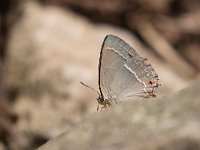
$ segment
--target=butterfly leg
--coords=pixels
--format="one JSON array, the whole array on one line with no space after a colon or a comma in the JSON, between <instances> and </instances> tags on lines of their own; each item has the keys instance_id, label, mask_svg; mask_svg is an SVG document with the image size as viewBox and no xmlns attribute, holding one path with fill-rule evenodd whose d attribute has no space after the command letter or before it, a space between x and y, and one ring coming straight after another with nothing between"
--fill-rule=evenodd
<instances>
[{"instance_id":1,"label":"butterfly leg","mask_svg":"<svg viewBox=\"0 0 200 150\"><path fill-rule=\"evenodd\" d=\"M106 102L106 106L105 104L106 108L108 108L110 109L110 107Z\"/></svg>"},{"instance_id":2,"label":"butterfly leg","mask_svg":"<svg viewBox=\"0 0 200 150\"><path fill-rule=\"evenodd\" d=\"M101 111L104 111L102 110L107 108L108 107L105 105L101 107Z\"/></svg>"},{"instance_id":3,"label":"butterfly leg","mask_svg":"<svg viewBox=\"0 0 200 150\"><path fill-rule=\"evenodd\" d=\"M101 111L103 111L103 109L108 109L106 108L111 109L110 105L111 104L106 102L101 108Z\"/></svg>"},{"instance_id":4,"label":"butterfly leg","mask_svg":"<svg viewBox=\"0 0 200 150\"><path fill-rule=\"evenodd\" d=\"M99 104L98 102L97 111L98 113L99 108Z\"/></svg>"}]
</instances>

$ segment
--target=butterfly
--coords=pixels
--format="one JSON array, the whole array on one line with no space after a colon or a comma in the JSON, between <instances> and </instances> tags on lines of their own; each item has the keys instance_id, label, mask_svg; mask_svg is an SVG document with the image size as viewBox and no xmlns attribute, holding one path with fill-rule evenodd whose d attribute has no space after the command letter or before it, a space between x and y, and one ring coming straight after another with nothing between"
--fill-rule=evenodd
<instances>
[{"instance_id":1,"label":"butterfly","mask_svg":"<svg viewBox=\"0 0 200 150\"><path fill-rule=\"evenodd\" d=\"M98 71L99 69L99 81L98 79L99 89L100 93L88 86L82 82L81 83L85 86L95 91L99 96L97 99L98 104L97 111L99 110L99 104L102 105L102 109L111 107L113 104L117 104L123 101L140 97L143 98L152 97L156 96L157 89L160 84L158 76L154 69L150 63L148 63L147 59L142 57L127 43L123 40L116 36L112 35L107 35L104 40L102 46L100 54Z\"/></svg>"}]
</instances>

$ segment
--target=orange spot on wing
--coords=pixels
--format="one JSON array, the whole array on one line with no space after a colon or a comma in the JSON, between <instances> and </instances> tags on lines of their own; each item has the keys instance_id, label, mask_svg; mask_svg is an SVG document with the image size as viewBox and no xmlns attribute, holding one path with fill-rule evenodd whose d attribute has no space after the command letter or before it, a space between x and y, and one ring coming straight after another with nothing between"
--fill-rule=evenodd
<instances>
[{"instance_id":1,"label":"orange spot on wing","mask_svg":"<svg viewBox=\"0 0 200 150\"><path fill-rule=\"evenodd\" d=\"M154 84L154 81L153 80L149 80L148 79L147 84L150 85Z\"/></svg>"}]
</instances>

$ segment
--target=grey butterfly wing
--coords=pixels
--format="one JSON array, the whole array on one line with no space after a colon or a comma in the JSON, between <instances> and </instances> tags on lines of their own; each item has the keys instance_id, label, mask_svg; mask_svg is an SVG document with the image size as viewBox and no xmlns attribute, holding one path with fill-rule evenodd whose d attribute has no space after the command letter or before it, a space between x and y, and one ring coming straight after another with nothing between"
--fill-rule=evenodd
<instances>
[{"instance_id":1,"label":"grey butterfly wing","mask_svg":"<svg viewBox=\"0 0 200 150\"><path fill-rule=\"evenodd\" d=\"M139 96L144 97L157 88L158 84L158 78L153 68L150 64L146 62L146 60L138 55L134 49L121 39L117 37L112 35L108 35L105 39L102 46L99 63L99 86L101 94L108 100L121 100L125 99L129 97ZM147 83L151 80L150 85Z\"/></svg>"}]
</instances>

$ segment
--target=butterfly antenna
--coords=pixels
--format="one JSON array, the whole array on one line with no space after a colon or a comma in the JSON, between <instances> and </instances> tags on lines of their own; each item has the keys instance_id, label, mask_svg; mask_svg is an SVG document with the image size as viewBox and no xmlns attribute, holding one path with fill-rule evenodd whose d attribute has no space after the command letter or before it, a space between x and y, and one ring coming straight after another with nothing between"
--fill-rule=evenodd
<instances>
[{"instance_id":1,"label":"butterfly antenna","mask_svg":"<svg viewBox=\"0 0 200 150\"><path fill-rule=\"evenodd\" d=\"M99 95L101 95L101 94L91 87L87 85L80 81L81 84L86 87L94 91Z\"/></svg>"}]
</instances>

